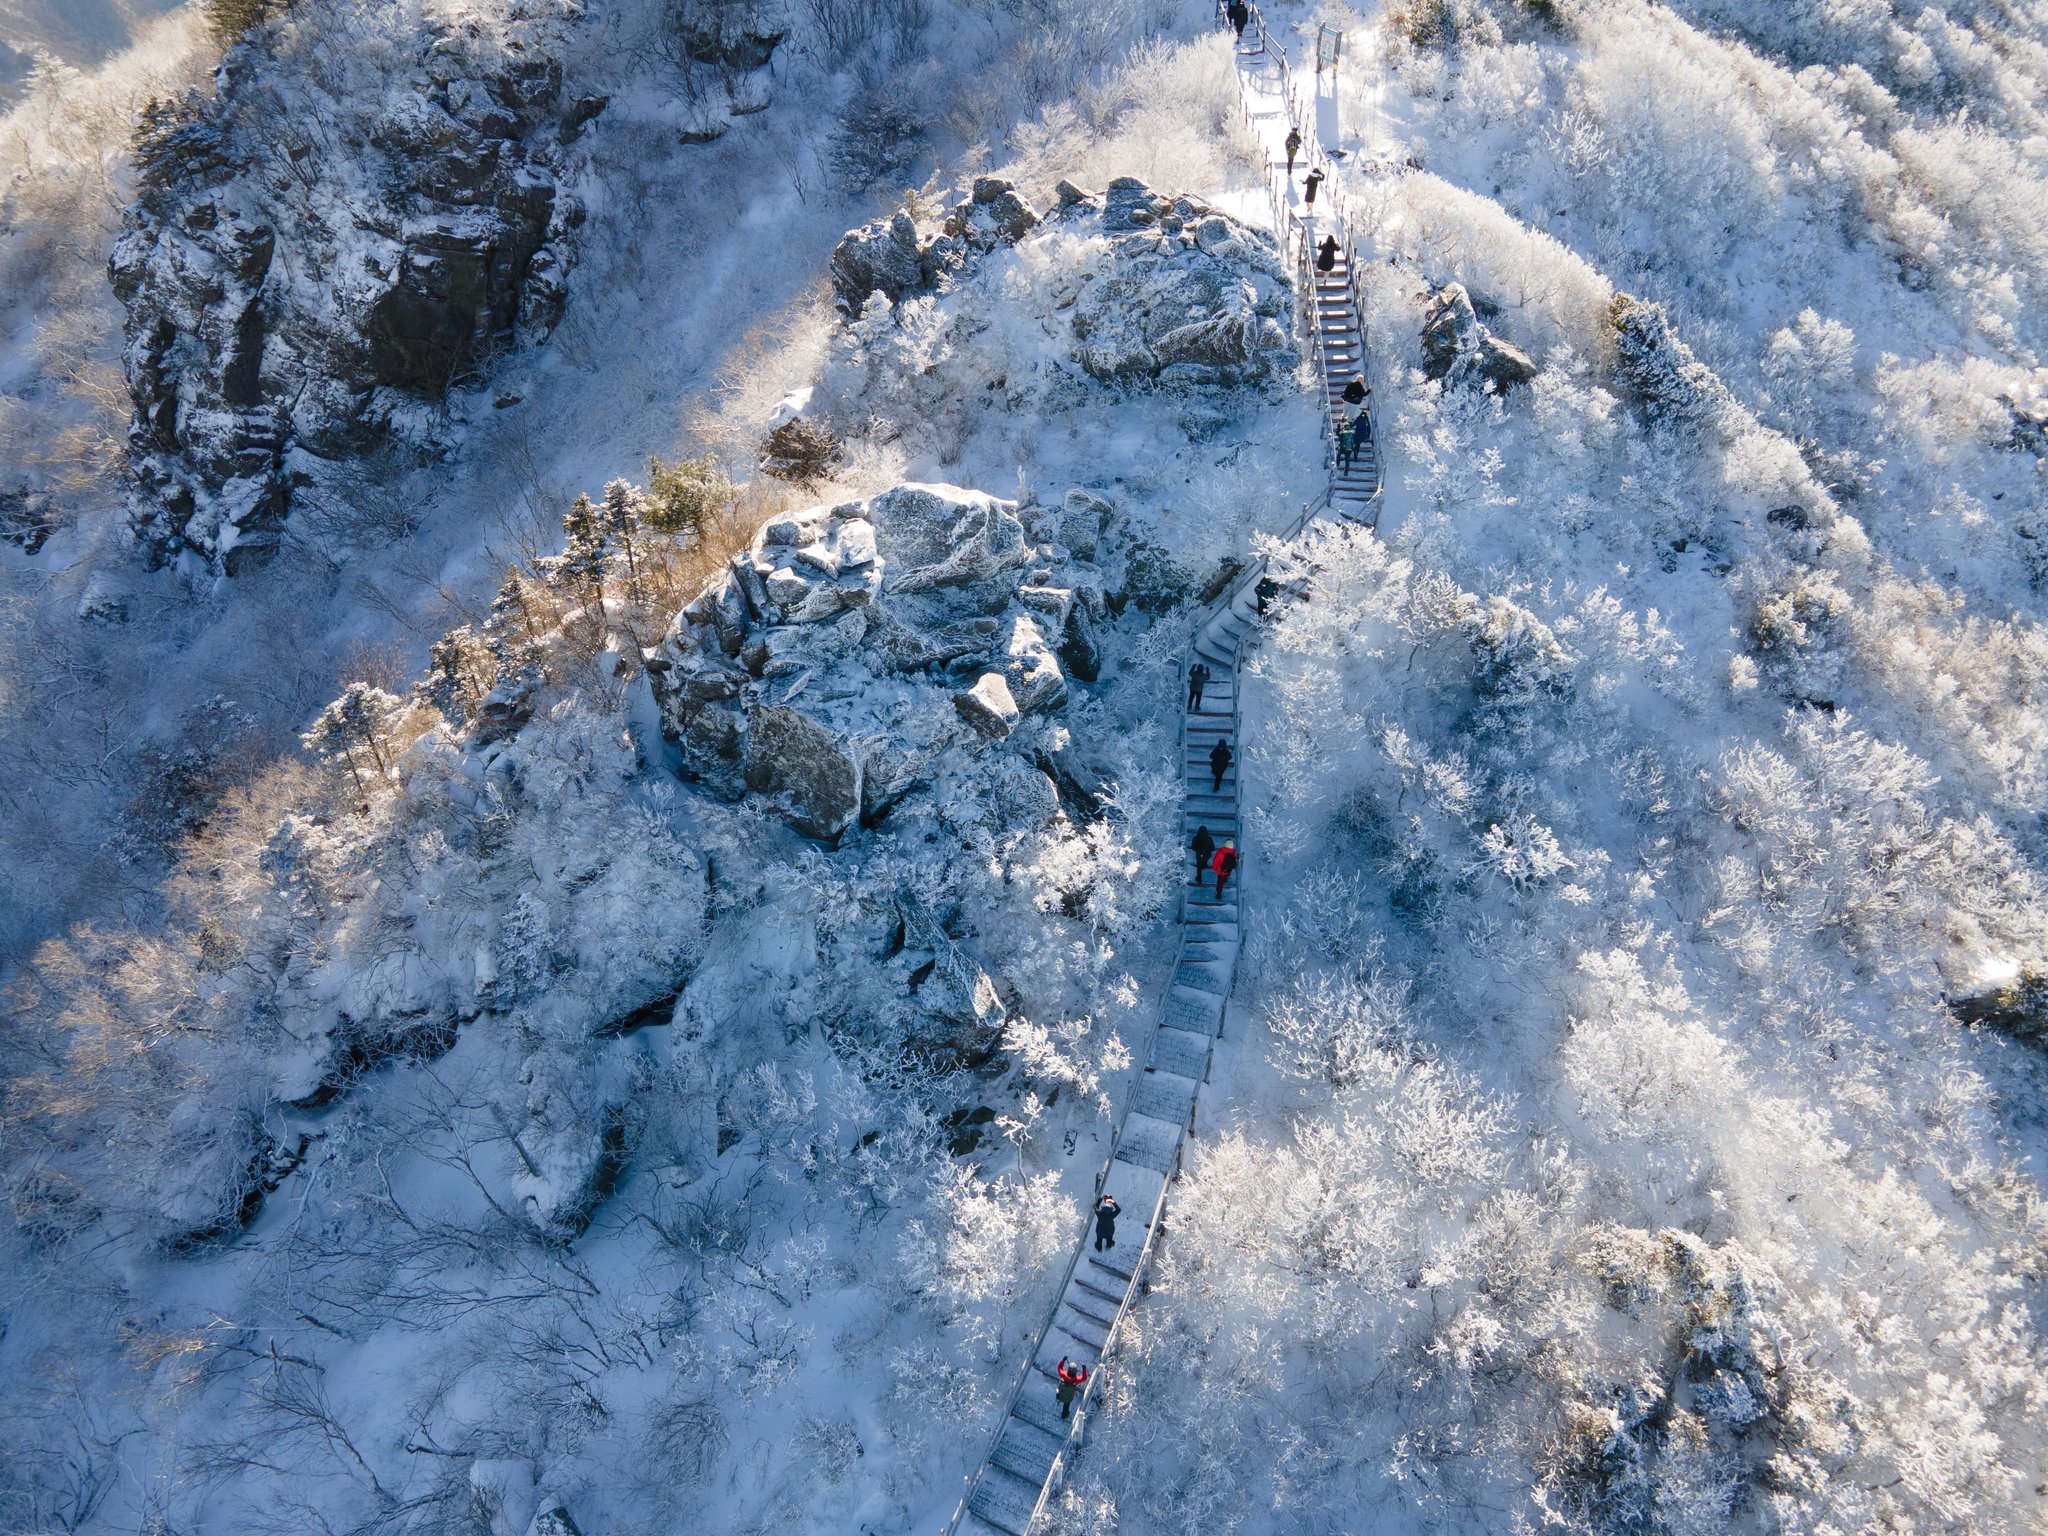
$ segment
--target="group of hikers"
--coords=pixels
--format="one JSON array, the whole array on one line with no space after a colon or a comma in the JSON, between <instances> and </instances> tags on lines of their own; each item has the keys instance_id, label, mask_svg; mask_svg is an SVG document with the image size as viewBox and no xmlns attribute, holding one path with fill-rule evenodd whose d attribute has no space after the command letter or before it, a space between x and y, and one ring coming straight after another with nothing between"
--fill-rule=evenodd
<instances>
[{"instance_id":1,"label":"group of hikers","mask_svg":"<svg viewBox=\"0 0 2048 1536\"><path fill-rule=\"evenodd\" d=\"M1073 1403L1086 1386L1091 1374L1087 1366L1062 1356L1057 1367L1057 1399L1061 1409L1061 1420L1070 1418ZM1098 1196L1093 1211L1095 1227L1094 1252L1115 1249L1115 1225L1121 1209L1113 1195L1105 1193Z\"/></svg>"},{"instance_id":2,"label":"group of hikers","mask_svg":"<svg viewBox=\"0 0 2048 1536\"><path fill-rule=\"evenodd\" d=\"M1367 403L1372 391L1362 374L1354 374L1340 394L1344 410L1332 409L1332 420L1337 442L1337 463L1340 471L1351 467L1361 448L1370 442L1370 420ZM1333 273L1342 248L1335 234L1326 233L1317 247L1314 265L1319 274ZM1303 207L1313 209L1327 174L1319 167L1311 166L1303 179ZM1304 141L1299 129L1291 126L1284 141L1287 172L1290 181Z\"/></svg>"},{"instance_id":3,"label":"group of hikers","mask_svg":"<svg viewBox=\"0 0 2048 1536\"><path fill-rule=\"evenodd\" d=\"M1220 847L1206 826L1200 826L1190 846L1196 857L1195 880L1199 888L1205 871L1215 874L1216 896L1219 901L1238 859L1233 838L1226 838ZM1212 774L1212 794L1220 793L1222 782L1235 758L1228 740L1220 737L1211 747L1208 759ZM1201 714L1206 687L1213 675L1205 663L1198 661L1188 671L1188 711ZM1255 590L1260 614L1264 614L1268 602L1279 590L1270 578L1262 578Z\"/></svg>"}]
</instances>

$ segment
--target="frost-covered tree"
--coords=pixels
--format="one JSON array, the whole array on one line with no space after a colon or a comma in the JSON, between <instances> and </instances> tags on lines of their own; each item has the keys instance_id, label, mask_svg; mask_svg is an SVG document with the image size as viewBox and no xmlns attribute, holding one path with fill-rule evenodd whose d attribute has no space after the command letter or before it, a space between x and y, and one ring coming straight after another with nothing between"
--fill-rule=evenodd
<instances>
[{"instance_id":1,"label":"frost-covered tree","mask_svg":"<svg viewBox=\"0 0 2048 1536\"><path fill-rule=\"evenodd\" d=\"M491 645L466 624L449 631L430 645L426 674L416 689L417 695L455 725L464 726L495 681L497 672Z\"/></svg>"},{"instance_id":2,"label":"frost-covered tree","mask_svg":"<svg viewBox=\"0 0 2048 1536\"><path fill-rule=\"evenodd\" d=\"M599 512L586 495L578 494L562 519L566 545L553 569L570 588L593 599L602 599L606 559L610 538L607 517Z\"/></svg>"},{"instance_id":3,"label":"frost-covered tree","mask_svg":"<svg viewBox=\"0 0 2048 1536\"><path fill-rule=\"evenodd\" d=\"M326 761L346 766L361 796L369 794L363 775L364 762L374 766L380 780L389 778L390 764L383 745L400 702L390 694L365 682L353 683L321 712L314 724L300 739L306 749Z\"/></svg>"}]
</instances>

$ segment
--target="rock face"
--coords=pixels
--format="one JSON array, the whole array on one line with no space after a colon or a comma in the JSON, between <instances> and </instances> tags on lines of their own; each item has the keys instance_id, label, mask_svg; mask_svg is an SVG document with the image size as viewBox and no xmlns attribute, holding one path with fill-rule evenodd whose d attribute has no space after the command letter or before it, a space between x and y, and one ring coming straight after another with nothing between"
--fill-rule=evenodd
<instances>
[{"instance_id":1,"label":"rock face","mask_svg":"<svg viewBox=\"0 0 2048 1536\"><path fill-rule=\"evenodd\" d=\"M2004 984L1967 997L1951 998L1948 1005L1953 1014L1964 1023L1989 1025L2048 1049L2048 973L2024 968L2014 978Z\"/></svg>"},{"instance_id":2,"label":"rock face","mask_svg":"<svg viewBox=\"0 0 2048 1536\"><path fill-rule=\"evenodd\" d=\"M944 752L1006 739L1026 716L1056 712L1067 702L1069 683L1061 655L1096 658L1089 622L1102 607L1101 584L1085 567L1062 568L1058 544L1031 542L1014 503L949 485L904 484L865 501L818 507L769 521L723 575L681 610L650 664L667 734L679 745L684 772L726 796L763 795L802 833L833 840L858 821L875 819L931 775Z\"/></svg>"},{"instance_id":3,"label":"rock face","mask_svg":"<svg viewBox=\"0 0 2048 1536\"><path fill-rule=\"evenodd\" d=\"M242 42L223 57L212 96L152 107L137 133L138 200L126 210L109 277L127 312L125 366L134 412L128 442L137 484L130 519L153 561L189 558L233 574L274 550L294 493L329 465L398 440L429 447L428 406L500 348L548 334L566 299L567 241L582 211L557 185L561 144L602 108L601 97L563 103L559 40L536 22L424 29L397 41L379 91L350 91L290 57L271 58Z\"/></svg>"},{"instance_id":4,"label":"rock face","mask_svg":"<svg viewBox=\"0 0 2048 1536\"><path fill-rule=\"evenodd\" d=\"M922 240L909 213L902 211L849 232L836 247L830 262L831 277L840 308L851 317L860 315L874 293L881 292L892 306L915 294L931 291L947 273L1000 245L1014 245L1041 222L1037 213L1005 178L976 177L970 197L948 210L939 235Z\"/></svg>"},{"instance_id":5,"label":"rock face","mask_svg":"<svg viewBox=\"0 0 2048 1536\"><path fill-rule=\"evenodd\" d=\"M1461 283L1450 283L1436 293L1426 306L1422 337L1425 375L1452 383L1472 382L1500 394L1531 381L1539 370L1527 353L1494 335L1481 321L1471 297Z\"/></svg>"},{"instance_id":6,"label":"rock face","mask_svg":"<svg viewBox=\"0 0 2048 1536\"><path fill-rule=\"evenodd\" d=\"M1063 181L1053 218L1065 233L1102 236L1105 250L1057 300L1079 365L1100 382L1147 388L1235 387L1289 374L1299 361L1287 321L1292 300L1283 268L1265 235L1190 197L1166 198L1133 177L1117 178L1099 198ZM1042 221L1007 180L980 177L970 198L949 211L938 234L922 240L907 211L848 233L833 254L832 275L840 306L850 316L861 315L877 292L891 304L941 288L951 276L969 271L988 253L1029 238Z\"/></svg>"}]
</instances>

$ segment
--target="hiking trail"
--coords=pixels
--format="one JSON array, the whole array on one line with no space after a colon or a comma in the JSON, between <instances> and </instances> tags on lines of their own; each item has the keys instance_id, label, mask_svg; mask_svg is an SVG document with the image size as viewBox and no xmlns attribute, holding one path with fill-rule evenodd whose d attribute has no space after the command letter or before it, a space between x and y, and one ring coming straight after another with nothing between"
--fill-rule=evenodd
<instances>
[{"instance_id":1,"label":"hiking trail","mask_svg":"<svg viewBox=\"0 0 2048 1536\"><path fill-rule=\"evenodd\" d=\"M1257 588L1267 564L1254 555L1205 608L1183 665L1179 743L1182 790L1180 948L1142 1068L1128 1092L1095 1192L1113 1194L1122 1207L1117 1247L1093 1252L1094 1220L1085 1220L1052 1311L1037 1332L991 1441L944 1531L1028 1536L1073 1462L1125 1317L1140 1295L1167 1198L1195 1120L1234 982L1240 944L1240 869L1221 899L1195 870L1186 844L1205 825L1217 843L1239 839L1239 761L1234 758L1217 784L1209 756L1218 739L1240 754L1237 672L1259 624ZM1278 534L1290 539L1325 515L1376 526L1382 481L1375 422L1350 466L1338 466L1333 445L1345 385L1366 366L1351 224L1335 179L1325 180L1314 208L1304 205L1298 178L1311 165L1329 165L1317 138L1317 102L1298 87L1287 59L1255 6L1235 53L1245 123L1264 151L1276 238L1296 265L1301 320L1322 387L1329 489ZM1061 1357L1085 1363L1092 1375L1064 1422L1056 1398ZM1187 670L1198 662L1210 669L1200 711L1187 708ZM1329 271L1316 270L1315 251L1327 236L1338 243ZM1304 137L1290 177L1285 142L1291 126Z\"/></svg>"}]
</instances>

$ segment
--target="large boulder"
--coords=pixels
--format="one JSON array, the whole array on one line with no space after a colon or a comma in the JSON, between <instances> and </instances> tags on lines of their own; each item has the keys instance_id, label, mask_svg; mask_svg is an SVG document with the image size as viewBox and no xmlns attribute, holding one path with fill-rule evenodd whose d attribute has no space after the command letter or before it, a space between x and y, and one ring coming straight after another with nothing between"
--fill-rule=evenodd
<instances>
[{"instance_id":1,"label":"large boulder","mask_svg":"<svg viewBox=\"0 0 2048 1536\"><path fill-rule=\"evenodd\" d=\"M893 217L863 225L844 236L835 248L829 262L830 277L839 306L849 315L859 316L874 293L882 293L892 305L923 288L925 280L922 252L915 224L908 213L899 211Z\"/></svg>"},{"instance_id":2,"label":"large boulder","mask_svg":"<svg viewBox=\"0 0 2048 1536\"><path fill-rule=\"evenodd\" d=\"M903 484L863 501L815 507L769 520L724 572L679 611L648 669L684 774L727 797L760 796L804 834L832 841L859 822L871 823L934 774L949 751L979 751L1010 736L1026 714L1057 712L1068 699L1067 655L1091 669L1100 663L1087 628L1087 609L1100 606L1099 577L1081 595L1051 579L1052 566L1025 569L1034 554L1014 504L979 491L937 484Z\"/></svg>"},{"instance_id":3,"label":"large boulder","mask_svg":"<svg viewBox=\"0 0 2048 1536\"><path fill-rule=\"evenodd\" d=\"M1009 735L1021 714L1003 674L990 671L981 675L972 686L954 695L954 704L962 719L982 735L999 740Z\"/></svg>"},{"instance_id":4,"label":"large boulder","mask_svg":"<svg viewBox=\"0 0 2048 1536\"><path fill-rule=\"evenodd\" d=\"M1238 387L1288 377L1300 361L1287 324L1292 302L1287 277L1265 236L1215 210L1185 199L1170 203L1131 178L1120 178L1105 195L1099 226L1109 238L1107 259L1094 263L1081 279L1068 312L1075 360L1102 383L1178 389Z\"/></svg>"},{"instance_id":5,"label":"large boulder","mask_svg":"<svg viewBox=\"0 0 2048 1536\"><path fill-rule=\"evenodd\" d=\"M1462 284L1452 282L1440 289L1426 304L1421 337L1425 376L1454 384L1471 382L1499 394L1532 381L1539 369L1527 353L1493 334L1481 319L1477 304Z\"/></svg>"}]
</instances>

